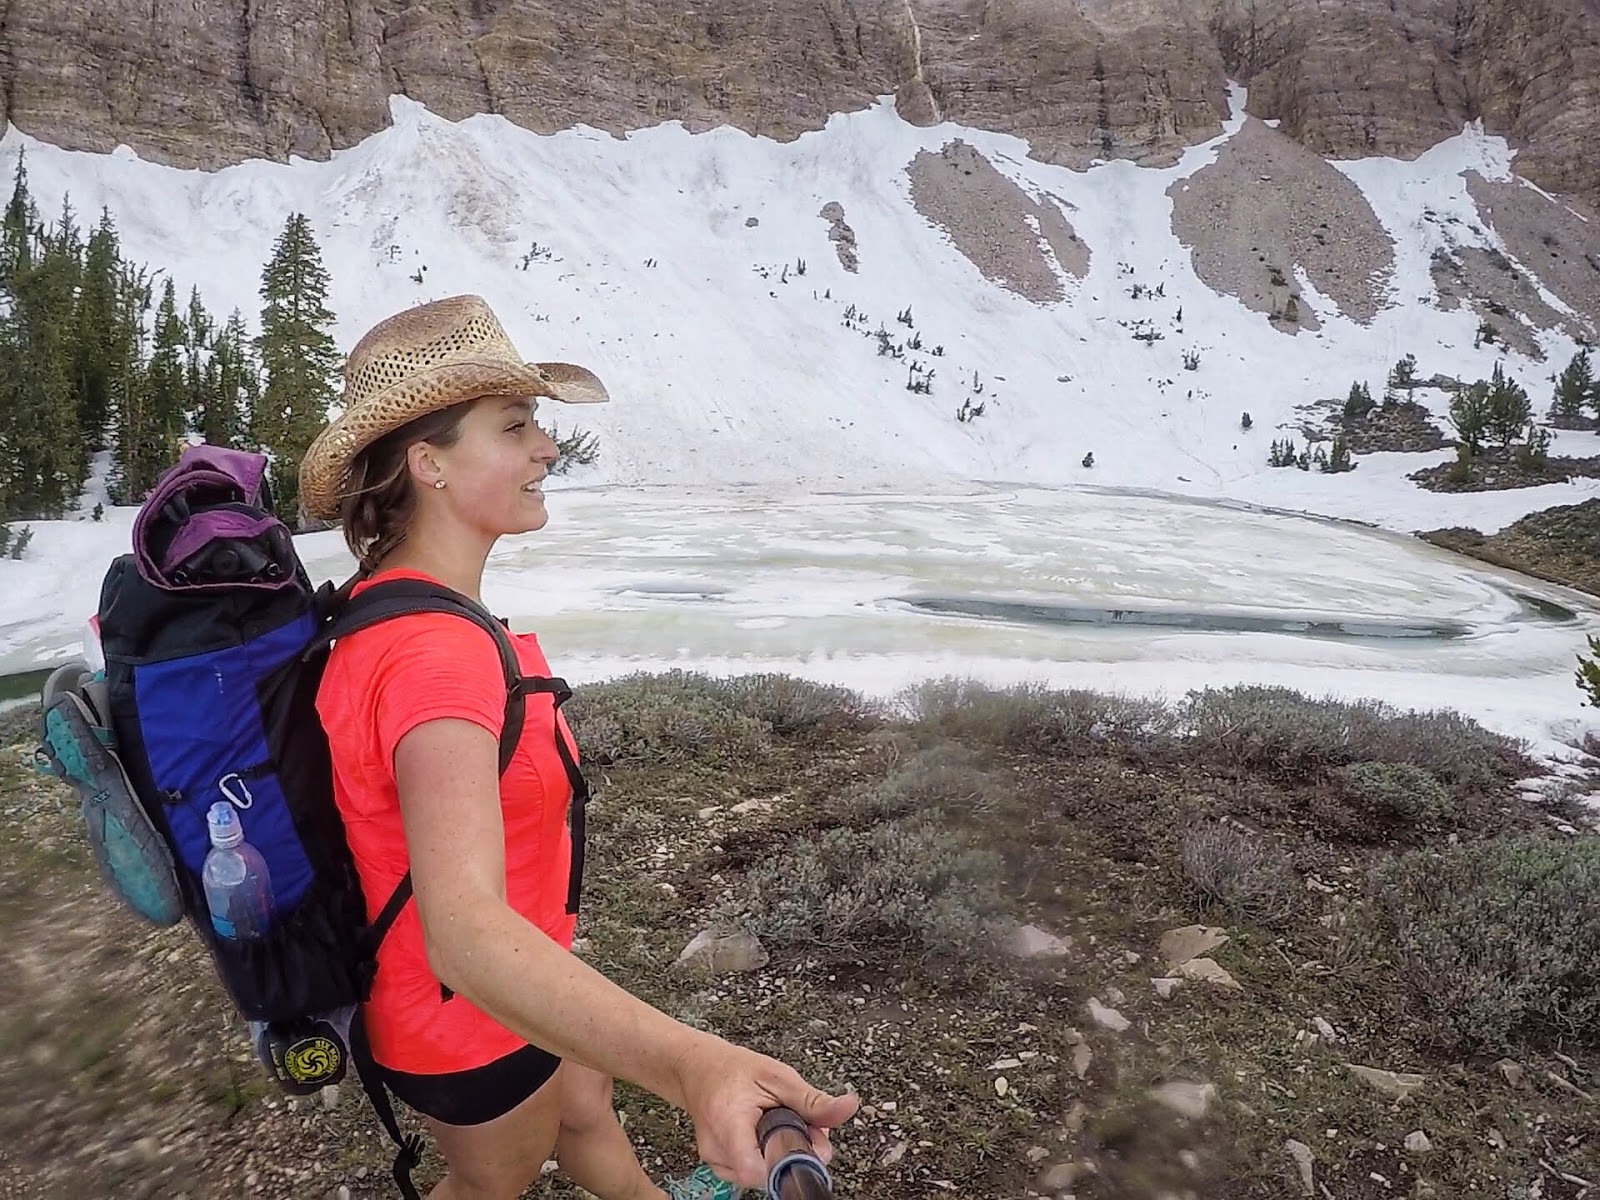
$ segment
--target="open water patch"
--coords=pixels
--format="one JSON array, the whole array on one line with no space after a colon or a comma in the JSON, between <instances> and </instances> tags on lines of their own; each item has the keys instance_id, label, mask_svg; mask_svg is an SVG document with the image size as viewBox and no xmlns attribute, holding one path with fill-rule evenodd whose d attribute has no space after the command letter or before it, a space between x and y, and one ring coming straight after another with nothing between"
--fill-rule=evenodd
<instances>
[{"instance_id":1,"label":"open water patch","mask_svg":"<svg viewBox=\"0 0 1600 1200\"><path fill-rule=\"evenodd\" d=\"M921 612L1037 626L1155 627L1195 633L1238 632L1273 633L1328 640L1386 640L1397 639L1446 641L1471 636L1475 629L1466 623L1444 620L1431 621L1390 618L1339 618L1286 613L1243 613L1197 610L1109 608L1095 606L1012 601L972 597L893 597L884 602Z\"/></svg>"}]
</instances>

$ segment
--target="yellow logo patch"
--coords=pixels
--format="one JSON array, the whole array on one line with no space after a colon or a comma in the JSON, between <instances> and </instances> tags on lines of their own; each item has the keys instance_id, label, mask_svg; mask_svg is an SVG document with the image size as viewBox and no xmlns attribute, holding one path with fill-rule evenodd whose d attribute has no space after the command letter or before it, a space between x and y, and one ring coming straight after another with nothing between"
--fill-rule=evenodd
<instances>
[{"instance_id":1,"label":"yellow logo patch","mask_svg":"<svg viewBox=\"0 0 1600 1200\"><path fill-rule=\"evenodd\" d=\"M284 1068L291 1079L300 1084L314 1084L337 1074L341 1065L341 1049L333 1040L320 1036L314 1036L297 1042L284 1052Z\"/></svg>"}]
</instances>

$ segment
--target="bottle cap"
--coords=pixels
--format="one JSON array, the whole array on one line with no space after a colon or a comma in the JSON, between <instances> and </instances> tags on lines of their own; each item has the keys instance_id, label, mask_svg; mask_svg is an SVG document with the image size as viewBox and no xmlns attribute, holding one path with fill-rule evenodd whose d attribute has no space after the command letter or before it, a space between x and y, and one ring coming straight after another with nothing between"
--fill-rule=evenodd
<instances>
[{"instance_id":1,"label":"bottle cap","mask_svg":"<svg viewBox=\"0 0 1600 1200\"><path fill-rule=\"evenodd\" d=\"M214 847L225 849L238 845L243 841L243 832L237 813L232 804L225 801L218 801L209 808L207 818L210 841Z\"/></svg>"}]
</instances>

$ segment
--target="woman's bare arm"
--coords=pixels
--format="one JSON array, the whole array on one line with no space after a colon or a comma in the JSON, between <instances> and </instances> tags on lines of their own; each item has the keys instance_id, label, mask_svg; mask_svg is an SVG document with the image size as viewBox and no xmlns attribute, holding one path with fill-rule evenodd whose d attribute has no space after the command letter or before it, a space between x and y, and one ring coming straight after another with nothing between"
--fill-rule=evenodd
<instances>
[{"instance_id":1,"label":"woman's bare arm","mask_svg":"<svg viewBox=\"0 0 1600 1200\"><path fill-rule=\"evenodd\" d=\"M565 950L508 906L505 896L504 830L498 791L497 742L485 728L465 720L444 719L425 722L402 738L395 750L394 770L429 968L447 985L527 1041L638 1085L683 1108L684 1103L683 1066L718 1040L686 1027L620 988Z\"/></svg>"}]
</instances>

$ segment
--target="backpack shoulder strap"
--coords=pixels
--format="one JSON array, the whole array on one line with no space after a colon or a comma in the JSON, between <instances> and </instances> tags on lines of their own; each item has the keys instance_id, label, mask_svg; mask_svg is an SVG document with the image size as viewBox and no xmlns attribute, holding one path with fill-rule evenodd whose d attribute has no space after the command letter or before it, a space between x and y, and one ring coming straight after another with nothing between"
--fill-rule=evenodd
<instances>
[{"instance_id":1,"label":"backpack shoulder strap","mask_svg":"<svg viewBox=\"0 0 1600 1200\"><path fill-rule=\"evenodd\" d=\"M445 613L473 621L492 636L500 659L506 690L505 716L499 746L499 770L503 775L519 741L524 721L524 709L520 667L504 626L476 601L445 586L422 581L401 579L378 583L343 603L302 657L309 658L328 647L333 641L399 616L427 613Z\"/></svg>"},{"instance_id":2,"label":"backpack shoulder strap","mask_svg":"<svg viewBox=\"0 0 1600 1200\"><path fill-rule=\"evenodd\" d=\"M442 585L424 581L403 579L380 582L350 598L345 588L327 625L302 654L306 660L323 651L335 640L399 616L435 612L459 616L485 629L493 638L502 666L506 690L505 713L499 746L498 769L503 776L519 743L525 719L525 694L520 667L504 626L476 601ZM375 959L378 948L414 890L408 869L366 933L364 952Z\"/></svg>"}]
</instances>

